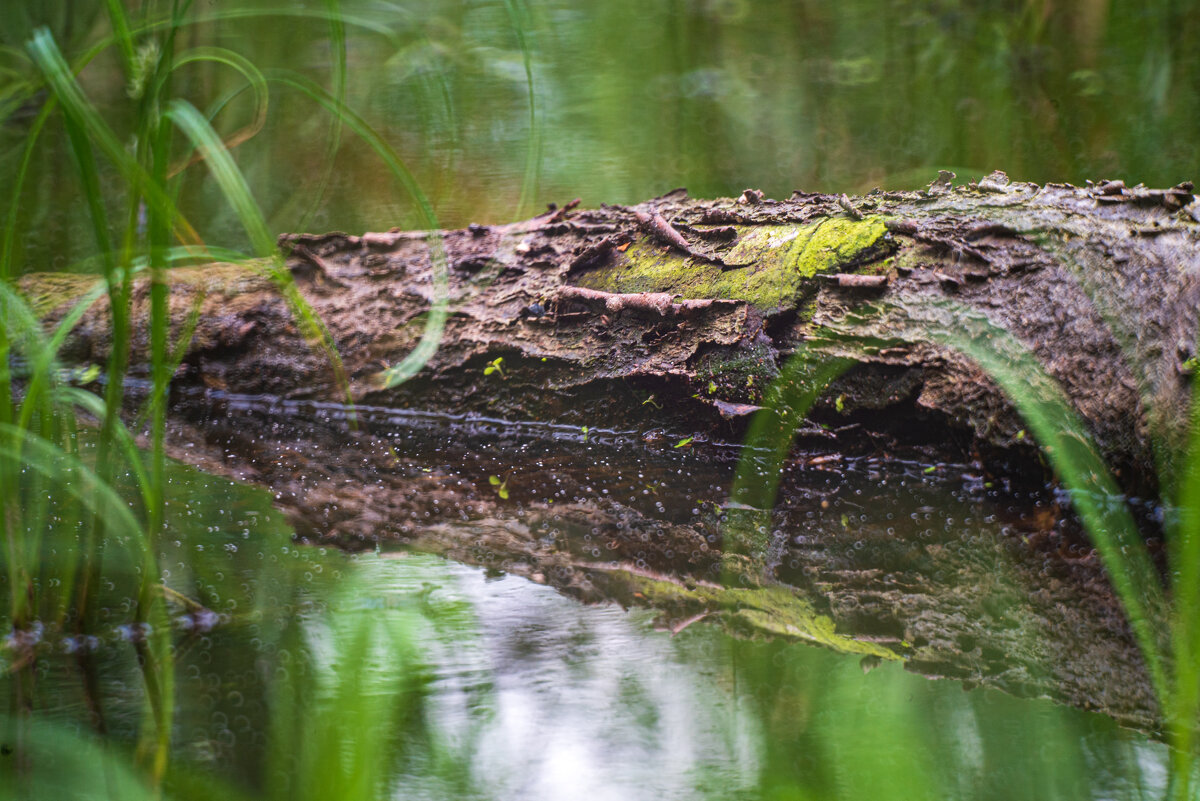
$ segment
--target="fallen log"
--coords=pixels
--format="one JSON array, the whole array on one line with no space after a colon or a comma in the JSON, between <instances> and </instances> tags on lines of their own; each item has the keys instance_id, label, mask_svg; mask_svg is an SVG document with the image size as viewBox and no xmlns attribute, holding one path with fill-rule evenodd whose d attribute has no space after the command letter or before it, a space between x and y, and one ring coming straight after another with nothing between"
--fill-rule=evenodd
<instances>
[{"instance_id":1,"label":"fallen log","mask_svg":"<svg viewBox=\"0 0 1200 801\"><path fill-rule=\"evenodd\" d=\"M911 332L924 326L972 337L979 315L1014 334L1058 382L1128 486L1149 486L1185 433L1200 293L1197 206L1189 184L1162 191L1105 183L1087 186L1013 184L994 174L977 184L853 198L799 193L777 202L749 189L736 200L693 200L677 191L632 208L566 206L524 222L454 231L282 236L289 272L335 343L345 372L303 336L275 282L255 265L217 264L171 270L172 329L196 328L174 383L169 452L206 470L270 487L302 539L356 547L388 539L551 584L584 599L653 606L678 630L700 617L738 632L815 641L874 661L899 658L910 669L1102 710L1130 724L1152 729L1156 712L1134 645L1096 557L1068 536L1052 497L1024 507L997 493L974 466L892 464L849 456L859 435L878 452L901 438L931 448L1021 460L1037 453L1008 400L968 358ZM827 452L790 464L762 553L730 553L722 539L737 508L725 498L735 456L703 440L736 440L788 358L802 348L859 362L830 389L805 434ZM55 322L95 278L31 274L20 286L48 321ZM386 378L427 333L442 271L449 314L436 351L410 381L389 387ZM86 313L63 352L71 361L102 364L109 346L105 298ZM914 515L914 536L894 536L892 516L904 508ZM149 290L135 286L133 319L146 319ZM134 370L144 369L148 342L134 342Z\"/></svg>"},{"instance_id":2,"label":"fallen log","mask_svg":"<svg viewBox=\"0 0 1200 801\"><path fill-rule=\"evenodd\" d=\"M748 189L738 200L692 200L681 189L632 208L579 209L574 203L524 222L444 231L280 236L294 280L327 327L347 372L352 400L366 405L471 412L499 417L737 439L786 359L799 347L854 358L859 365L836 383L814 413L829 429L883 432L972 454L1027 459L1037 452L1010 403L972 361L911 334L914 320L953 336L966 315L981 315L1016 335L1064 390L1107 458L1130 489L1153 489L1155 470L1169 465L1185 429L1200 302L1199 212L1189 183L1159 191L1107 181L1085 187L1012 183L1000 172L959 188L939 179L926 192L874 192L862 198L801 193L777 202ZM201 293L199 325L174 384L288 398L339 400L345 392L325 353L304 340L275 284L252 267L223 264L172 270L173 330L182 331ZM439 292L435 275L445 270L448 316L438 349L413 379L392 388L381 378L420 342ZM108 346L104 299L85 316L66 352L74 361L102 363ZM53 319L87 280L31 274L21 287ZM145 284L134 292L135 319L147 311ZM148 343L138 341L133 359L144 361Z\"/></svg>"}]
</instances>

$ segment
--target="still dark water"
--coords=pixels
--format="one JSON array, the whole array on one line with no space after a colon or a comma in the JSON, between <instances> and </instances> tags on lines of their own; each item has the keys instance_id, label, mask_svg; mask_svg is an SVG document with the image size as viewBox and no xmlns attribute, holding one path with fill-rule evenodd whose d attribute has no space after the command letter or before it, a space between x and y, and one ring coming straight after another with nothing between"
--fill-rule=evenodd
<instances>
[{"instance_id":1,"label":"still dark water","mask_svg":"<svg viewBox=\"0 0 1200 801\"><path fill-rule=\"evenodd\" d=\"M366 782L353 797L553 799L702 798L1152 798L1164 795L1164 747L1099 715L913 675L890 663L866 672L858 657L804 645L736 639L701 621L672 636L648 612L579 604L527 579L397 550L357 554L298 545L265 493L176 468L163 583L205 606L177 603L176 762L166 792L181 797L336 798L350 776ZM635 202L685 184L695 195L735 195L749 185L779 198L795 189L852 192L923 185L945 168L973 180L999 167L1021 180L1077 182L1101 177L1166 186L1200 175L1200 10L1182 2L755 2L732 0L343 3L347 102L395 148L443 227L513 220L579 195L585 204ZM413 193L395 183L366 144L280 80L289 70L336 87L339 37L319 4L196 3L179 48L221 46L245 54L264 73L270 94L264 126L233 152L273 231L380 230L419 224ZM146 797L125 767L145 710L128 624L132 602L117 571L106 588L105 629L89 644L109 736L100 743L90 732L75 654L82 646L48 626L38 667L37 776L46 798ZM92 270L93 239L63 131L52 122L33 156L15 244L18 270ZM103 2L3 3L0 43L18 49L2 82L29 78L18 50L36 26L48 24L69 57L107 33ZM254 120L254 95L241 75L211 60L178 69L174 91L213 113L217 131L228 137ZM185 171L179 189L184 212L209 245L246 248L245 236L202 166ZM132 136L126 84L106 51L79 78L120 138ZM0 189L17 172L33 114L25 107L0 120ZM787 535L820 542L823 527L854 525L844 516L813 521ZM891 549L924 528L901 523L887 529ZM860 508L885 515L889 496L857 498Z\"/></svg>"}]
</instances>

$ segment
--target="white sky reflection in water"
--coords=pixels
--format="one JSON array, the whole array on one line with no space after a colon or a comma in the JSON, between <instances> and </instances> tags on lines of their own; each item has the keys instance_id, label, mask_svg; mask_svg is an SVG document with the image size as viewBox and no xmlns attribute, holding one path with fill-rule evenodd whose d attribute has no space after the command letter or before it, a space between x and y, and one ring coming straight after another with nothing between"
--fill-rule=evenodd
<instances>
[{"instance_id":1,"label":"white sky reflection in water","mask_svg":"<svg viewBox=\"0 0 1200 801\"><path fill-rule=\"evenodd\" d=\"M488 580L475 568L412 557L378 562L377 585L382 593L410 593L423 584L437 582L436 603L468 602L477 622L478 637L459 637L457 642L428 638L422 644L437 673L428 712L440 730L472 751L471 768L491 797L533 799L691 798L702 774L711 792L714 779L731 793L755 788L760 766L756 751L761 732L753 715L742 713L701 666L685 663L668 634L652 631L650 615L609 605L583 606L527 579L510 576ZM407 778L399 783L395 798L413 798L414 787Z\"/></svg>"},{"instance_id":2,"label":"white sky reflection in water","mask_svg":"<svg viewBox=\"0 0 1200 801\"><path fill-rule=\"evenodd\" d=\"M417 596L433 610L419 646L434 675L424 709L435 734L461 752L478 797L505 799L634 799L759 797L775 760L812 779L814 788L829 781L830 797L857 798L878 782L913 778L905 763L921 754L926 778L953 796L991 798L1050 778L1060 791L1047 797L1130 798L1153 797L1165 788L1164 748L1095 715L985 689L964 693L956 681L931 681L887 664L863 676L858 659L806 645L784 645L776 653L778 686L763 686L763 673L741 659L726 635L702 623L675 637L654 629L650 614L613 605L583 606L547 587L516 576L486 577L482 570L427 556L359 556L355 571L373 596L367 605L404 606ZM444 780L407 772L395 778L393 799L447 798Z\"/></svg>"}]
</instances>

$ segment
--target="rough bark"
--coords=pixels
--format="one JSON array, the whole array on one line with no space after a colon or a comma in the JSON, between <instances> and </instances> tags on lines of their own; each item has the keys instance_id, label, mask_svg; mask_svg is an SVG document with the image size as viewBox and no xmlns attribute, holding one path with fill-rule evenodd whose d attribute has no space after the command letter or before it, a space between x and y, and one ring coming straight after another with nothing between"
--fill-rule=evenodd
<instances>
[{"instance_id":1,"label":"rough bark","mask_svg":"<svg viewBox=\"0 0 1200 801\"><path fill-rule=\"evenodd\" d=\"M1034 446L1004 395L969 360L946 348L919 342L921 325L968 336L963 316L979 312L1016 335L1064 388L1107 458L1135 489L1151 487L1161 458L1180 442L1190 390L1200 291L1197 210L1189 185L1158 191L1109 182L1093 186L1011 184L999 173L963 188L937 182L925 193L875 193L859 199L798 193L781 202L749 190L737 200L691 200L680 190L633 208L559 209L525 222L438 233L287 235L281 238L297 283L332 335L357 404L477 413L506 418L733 439L790 353L800 346L851 356L860 364L827 393L816 414L833 429L879 430L986 454L1032 454ZM333 401L345 397L327 355L303 340L273 282L245 266L215 265L174 271L173 306L178 332L202 291L199 326L175 385ZM393 389L381 388L379 374L411 352L425 330L439 268L448 271L449 319L437 351L417 377ZM101 362L106 350L106 311L101 302L84 320L70 349L73 359ZM31 276L23 286L47 310L71 293L61 277ZM145 312L146 291L135 292L135 313Z\"/></svg>"}]
</instances>

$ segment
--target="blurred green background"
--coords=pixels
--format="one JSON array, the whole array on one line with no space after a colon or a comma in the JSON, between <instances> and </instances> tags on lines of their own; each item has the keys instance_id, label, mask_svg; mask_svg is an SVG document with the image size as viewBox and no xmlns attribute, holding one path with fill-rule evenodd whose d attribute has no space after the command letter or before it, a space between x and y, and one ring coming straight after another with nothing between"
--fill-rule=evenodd
<instances>
[{"instance_id":1,"label":"blurred green background","mask_svg":"<svg viewBox=\"0 0 1200 801\"><path fill-rule=\"evenodd\" d=\"M390 3L354 0L340 4L347 42L347 101L400 152L446 227L513 220L579 195L586 204L635 202L684 185L696 196L733 196L749 185L781 198L795 190L852 192L920 186L947 167L967 181L999 168L1019 180L1076 182L1103 177L1163 186L1196 177L1200 153L1199 12L1194 2L1082 0L967 2L675 0L653 3L630 0L487 0ZM377 230L418 224L411 204L363 143L343 133L329 164L330 117L296 91L272 83L268 114L261 131L235 149L236 159L276 231ZM242 53L263 71L297 71L330 88L336 85L335 60L324 5L241 1L193 3L191 17L213 21L183 28L179 47L218 45ZM64 136L52 121L48 133L58 141L37 151L33 189L22 202L22 269L69 268L92 245ZM4 0L1 65L13 86L35 75L20 47L37 25L48 25L69 58L107 33L107 15L100 0L47 4ZM223 103L214 125L226 137L254 122L254 99L239 74L216 63L200 63L175 71L173 91L203 109ZM211 244L239 245L240 229L201 167L193 166L183 189L184 211ZM114 47L83 69L80 81L119 132L128 135L132 108ZM0 181L11 177L35 107L13 109L0 128ZM48 239L65 246L47 254Z\"/></svg>"}]
</instances>

